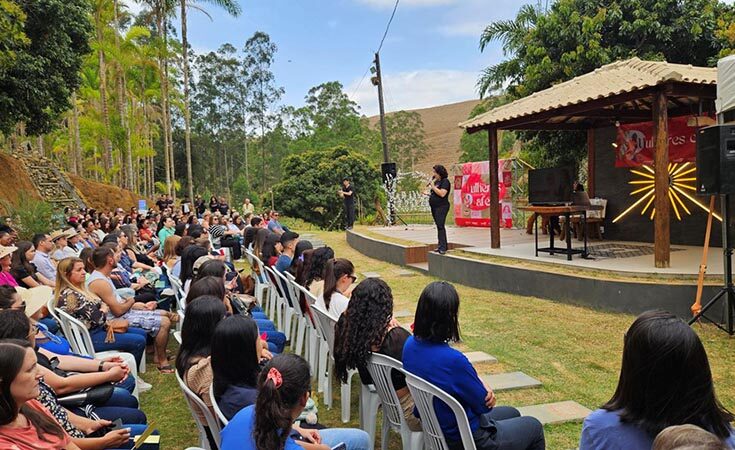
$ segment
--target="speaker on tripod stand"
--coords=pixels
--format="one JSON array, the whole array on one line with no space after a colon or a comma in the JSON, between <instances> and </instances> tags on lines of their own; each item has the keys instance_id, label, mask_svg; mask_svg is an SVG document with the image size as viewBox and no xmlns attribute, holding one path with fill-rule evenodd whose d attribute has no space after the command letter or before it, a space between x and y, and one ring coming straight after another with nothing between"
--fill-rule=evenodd
<instances>
[{"instance_id":1,"label":"speaker on tripod stand","mask_svg":"<svg viewBox=\"0 0 735 450\"><path fill-rule=\"evenodd\" d=\"M735 125L716 125L700 129L697 134L697 168L696 172L697 184L697 193L701 195L720 195L722 222L723 274L723 287L713 298L709 300L695 316L688 322L691 324L702 318L714 324L719 328L731 335L735 334L733 319L735 315L735 288L733 284L732 263L733 243L735 243L735 222L732 218L733 212L730 195L735 194ZM724 299L724 325L717 321L711 319L704 314L719 302Z\"/></svg>"}]
</instances>

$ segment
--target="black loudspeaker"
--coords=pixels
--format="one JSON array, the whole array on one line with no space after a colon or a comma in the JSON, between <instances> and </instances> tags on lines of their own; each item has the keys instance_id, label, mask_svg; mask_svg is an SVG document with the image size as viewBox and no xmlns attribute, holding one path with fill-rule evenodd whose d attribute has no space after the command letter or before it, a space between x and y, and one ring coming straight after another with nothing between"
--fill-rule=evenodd
<instances>
[{"instance_id":1,"label":"black loudspeaker","mask_svg":"<svg viewBox=\"0 0 735 450\"><path fill-rule=\"evenodd\" d=\"M382 163L381 168L383 182L387 182L389 176L394 179L397 177L397 167L395 162L390 162L388 163Z\"/></svg>"},{"instance_id":2,"label":"black loudspeaker","mask_svg":"<svg viewBox=\"0 0 735 450\"><path fill-rule=\"evenodd\" d=\"M698 194L735 194L735 125L716 125L700 129L697 134L696 174Z\"/></svg>"}]
</instances>

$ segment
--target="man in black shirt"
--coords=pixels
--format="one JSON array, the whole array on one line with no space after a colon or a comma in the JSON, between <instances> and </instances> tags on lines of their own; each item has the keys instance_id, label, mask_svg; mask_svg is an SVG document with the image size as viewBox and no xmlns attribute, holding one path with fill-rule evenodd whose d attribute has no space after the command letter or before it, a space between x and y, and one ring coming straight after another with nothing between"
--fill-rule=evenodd
<instances>
[{"instance_id":1,"label":"man in black shirt","mask_svg":"<svg viewBox=\"0 0 735 450\"><path fill-rule=\"evenodd\" d=\"M445 224L446 218L450 207L449 198L449 193L451 189L451 185L448 179L448 173L445 167L441 165L435 165L433 168L433 174L432 178L427 185L429 196L429 202L431 209L433 219L437 227L438 237L438 247L436 251L441 254L446 253L448 247Z\"/></svg>"},{"instance_id":2,"label":"man in black shirt","mask_svg":"<svg viewBox=\"0 0 735 450\"><path fill-rule=\"evenodd\" d=\"M349 230L353 227L355 219L354 194L355 194L353 187L351 186L349 178L345 177L343 180L343 185L340 191L339 190L339 195L343 198L344 202L345 215L346 221L346 229Z\"/></svg>"}]
</instances>

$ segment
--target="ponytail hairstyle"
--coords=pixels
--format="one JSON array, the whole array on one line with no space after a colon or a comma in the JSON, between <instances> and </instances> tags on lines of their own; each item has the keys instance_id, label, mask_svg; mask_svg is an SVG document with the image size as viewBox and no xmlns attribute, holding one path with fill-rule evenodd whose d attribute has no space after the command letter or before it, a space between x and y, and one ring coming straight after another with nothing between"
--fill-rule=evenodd
<instances>
[{"instance_id":1,"label":"ponytail hairstyle","mask_svg":"<svg viewBox=\"0 0 735 450\"><path fill-rule=\"evenodd\" d=\"M51 435L61 439L66 434L59 424L52 418L26 404L17 405L11 393L11 385L23 368L23 365L28 349L32 349L28 341L14 339L0 340L0 426L7 425L13 422L17 417L19 412L25 416L35 430L39 439L46 442L51 442L46 439L46 435Z\"/></svg>"},{"instance_id":2,"label":"ponytail hairstyle","mask_svg":"<svg viewBox=\"0 0 735 450\"><path fill-rule=\"evenodd\" d=\"M280 450L284 448L286 440L290 433L293 421L292 411L303 397L311 388L309 365L303 358L295 354L281 354L272 359L261 372L258 381L258 394L255 406L255 426L252 434L256 444L256 448L260 450Z\"/></svg>"},{"instance_id":3,"label":"ponytail hairstyle","mask_svg":"<svg viewBox=\"0 0 735 450\"><path fill-rule=\"evenodd\" d=\"M338 290L336 289L338 280L344 275L348 276L354 274L354 266L349 260L342 258L335 258L328 261L324 270L324 287L323 298L327 309L329 308L332 295Z\"/></svg>"}]
</instances>

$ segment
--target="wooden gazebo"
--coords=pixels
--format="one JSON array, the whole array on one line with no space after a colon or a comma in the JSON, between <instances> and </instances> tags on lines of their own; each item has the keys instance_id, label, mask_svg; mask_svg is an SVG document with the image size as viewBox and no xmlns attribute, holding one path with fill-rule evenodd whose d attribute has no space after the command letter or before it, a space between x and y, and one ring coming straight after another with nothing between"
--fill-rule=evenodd
<instances>
[{"instance_id":1,"label":"wooden gazebo","mask_svg":"<svg viewBox=\"0 0 735 450\"><path fill-rule=\"evenodd\" d=\"M668 167L669 163L668 118L714 110L716 95L717 71L713 68L642 60L634 58L604 66L589 73L491 110L459 125L470 133L487 130L489 138L491 248L500 248L500 216L498 192L498 130L586 130L588 138L589 171L588 190L592 196L595 190L594 171L595 164L594 139L595 129L612 126L616 123L632 123L652 120L654 125L655 214L654 229L655 265L663 268L670 266L670 216Z\"/></svg>"}]
</instances>

